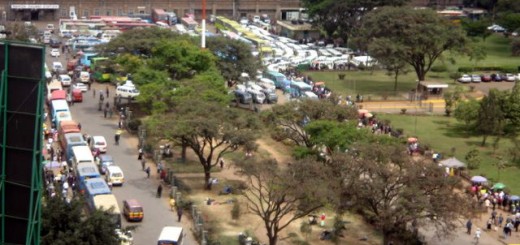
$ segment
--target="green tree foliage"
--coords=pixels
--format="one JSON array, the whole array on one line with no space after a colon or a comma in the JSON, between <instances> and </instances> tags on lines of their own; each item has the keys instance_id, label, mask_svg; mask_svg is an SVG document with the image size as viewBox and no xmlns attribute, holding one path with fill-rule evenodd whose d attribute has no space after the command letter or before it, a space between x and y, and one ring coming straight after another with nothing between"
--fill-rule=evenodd
<instances>
[{"instance_id":1,"label":"green tree foliage","mask_svg":"<svg viewBox=\"0 0 520 245\"><path fill-rule=\"evenodd\" d=\"M479 155L479 150L475 149L470 149L472 150L468 151L465 157L466 163L467 161L468 169L472 170L477 169L478 169L480 165L481 159Z\"/></svg>"},{"instance_id":2,"label":"green tree foliage","mask_svg":"<svg viewBox=\"0 0 520 245\"><path fill-rule=\"evenodd\" d=\"M216 64L222 75L227 80L237 80L243 72L253 75L256 74L256 71L260 66L259 60L252 55L250 46L238 40L233 40L223 37L213 37L207 39L207 48L216 56L218 60Z\"/></svg>"},{"instance_id":3,"label":"green tree foliage","mask_svg":"<svg viewBox=\"0 0 520 245\"><path fill-rule=\"evenodd\" d=\"M478 101L474 99L470 99L465 101L461 101L457 104L454 112L454 116L457 120L462 121L465 123L466 129L470 130L473 129L474 125L473 124L477 121L480 106L479 101Z\"/></svg>"},{"instance_id":4,"label":"green tree foliage","mask_svg":"<svg viewBox=\"0 0 520 245\"><path fill-rule=\"evenodd\" d=\"M193 150L204 170L206 187L210 189L212 185L207 185L211 177L211 169L218 164L220 160L225 154L233 152L243 148L247 151L255 147L255 142L258 136L257 130L259 128L257 116L238 109L226 107L219 104L207 102L200 100L193 100L187 99L176 106L175 113L159 114L155 114L147 123L149 131L155 136L161 139L166 139L178 142Z\"/></svg>"},{"instance_id":5,"label":"green tree foliage","mask_svg":"<svg viewBox=\"0 0 520 245\"><path fill-rule=\"evenodd\" d=\"M487 27L490 26L490 22L486 20L472 20L468 18L467 19L463 19L462 24L463 29L464 29L469 37L476 37L481 38L484 40L493 33L489 29L488 31Z\"/></svg>"},{"instance_id":6,"label":"green tree foliage","mask_svg":"<svg viewBox=\"0 0 520 245\"><path fill-rule=\"evenodd\" d=\"M31 38L35 38L39 37L37 28L33 25L27 26L22 22L8 22L3 26L5 26L5 30L7 33L5 40L15 40L19 41L28 42L30 37Z\"/></svg>"},{"instance_id":7,"label":"green tree foliage","mask_svg":"<svg viewBox=\"0 0 520 245\"><path fill-rule=\"evenodd\" d=\"M83 213L85 204L82 200L74 199L68 205L60 196L52 198L49 198L44 202L42 210L42 220L41 243L43 245L49 244L56 245L76 244L85 245L94 244L99 245L103 244L114 245L119 244L118 238L115 232L115 225L112 221L109 215L102 211L96 211L86 217Z\"/></svg>"},{"instance_id":8,"label":"green tree foliage","mask_svg":"<svg viewBox=\"0 0 520 245\"><path fill-rule=\"evenodd\" d=\"M501 14L497 22L508 31L511 32L515 31L520 28L520 13L506 13L502 15Z\"/></svg>"},{"instance_id":9,"label":"green tree foliage","mask_svg":"<svg viewBox=\"0 0 520 245\"><path fill-rule=\"evenodd\" d=\"M499 91L495 89L491 89L488 95L483 98L480 103L480 106L476 124L476 131L483 135L482 146L485 146L488 136L493 135L499 135L503 133L505 125L505 114L503 110L506 94Z\"/></svg>"},{"instance_id":10,"label":"green tree foliage","mask_svg":"<svg viewBox=\"0 0 520 245\"><path fill-rule=\"evenodd\" d=\"M98 50L106 55L112 53L118 54L127 53L148 57L152 55L152 49L165 40L172 40L189 39L188 37L180 35L167 29L159 28L146 28L144 29L134 29L126 31L112 40L107 44L98 46Z\"/></svg>"},{"instance_id":11,"label":"green tree foliage","mask_svg":"<svg viewBox=\"0 0 520 245\"><path fill-rule=\"evenodd\" d=\"M454 91L449 91L444 93L443 95L445 102L445 112L446 116L450 116L453 111L453 108L456 107L459 102L460 102L463 91L463 88L459 86L456 86Z\"/></svg>"},{"instance_id":12,"label":"green tree foliage","mask_svg":"<svg viewBox=\"0 0 520 245\"><path fill-rule=\"evenodd\" d=\"M340 1L334 0L302 0L303 5L307 8L310 18L314 19L316 25L324 29L328 37L332 37L335 33L346 40L350 37L356 35L360 28L365 15L377 7L386 6L401 6L409 2L409 0L372 0L368 1L352 0L344 0Z\"/></svg>"},{"instance_id":13,"label":"green tree foliage","mask_svg":"<svg viewBox=\"0 0 520 245\"><path fill-rule=\"evenodd\" d=\"M504 12L510 12L519 13L520 11L520 7L517 0L499 0L501 1L495 0L487 0L485 1L493 2L496 4L496 8L497 12L501 13ZM480 0L482 1L484 0Z\"/></svg>"},{"instance_id":14,"label":"green tree foliage","mask_svg":"<svg viewBox=\"0 0 520 245\"><path fill-rule=\"evenodd\" d=\"M460 186L460 178L444 177L443 169L430 162L416 161L406 154L401 144L386 145L364 144L359 144L340 161L344 166L346 173L341 174L330 174L333 170L323 171L328 175L329 183L333 183L332 189L338 189L338 182L342 185L343 191L339 193L343 197L336 200L346 207L350 207L362 213L365 218L378 227L384 238L384 244L388 243L389 238L403 233L407 228L408 224L415 223L417 229L426 224L430 227L434 227L440 234L452 234L461 223L452 217L469 216L471 209L471 197L454 190ZM423 223L419 221L427 218L428 222Z\"/></svg>"},{"instance_id":15,"label":"green tree foliage","mask_svg":"<svg viewBox=\"0 0 520 245\"><path fill-rule=\"evenodd\" d=\"M118 55L114 60L109 59L109 63L113 66L116 64L120 65L125 72L133 74L137 72L144 64L144 60L139 57L139 56L127 53L126 53ZM134 77L134 82L139 85L141 81L135 81ZM150 80L149 80L145 82L150 82Z\"/></svg>"},{"instance_id":16,"label":"green tree foliage","mask_svg":"<svg viewBox=\"0 0 520 245\"><path fill-rule=\"evenodd\" d=\"M432 10L417 10L407 7L382 7L367 14L364 19L363 32L363 40L368 40L368 49L376 52L370 54L384 64L388 56L396 57L413 67L419 81L424 81L427 73L431 68L434 63L446 50L461 51L466 43L466 39L462 30L452 25L444 19L438 16L436 12Z\"/></svg>"},{"instance_id":17,"label":"green tree foliage","mask_svg":"<svg viewBox=\"0 0 520 245\"><path fill-rule=\"evenodd\" d=\"M306 133L310 135L311 144L319 146L322 145L328 149L328 152L339 151L345 151L348 147L354 143L359 141L367 137L369 132L365 130L361 130L357 128L357 122L354 121L350 122L342 122L326 120L316 120L318 121L313 121L306 125L304 129Z\"/></svg>"},{"instance_id":18,"label":"green tree foliage","mask_svg":"<svg viewBox=\"0 0 520 245\"><path fill-rule=\"evenodd\" d=\"M311 141L309 134L302 128L308 123L317 120L330 120L340 122L347 120L356 119L358 116L357 112L355 108L342 106L327 100L304 100L300 102L291 102L280 105L273 106L271 110L264 111L261 117L266 124L271 127L277 140L290 140L299 146L303 146L311 149L315 144Z\"/></svg>"},{"instance_id":19,"label":"green tree foliage","mask_svg":"<svg viewBox=\"0 0 520 245\"><path fill-rule=\"evenodd\" d=\"M261 162L247 161L239 165L241 174L247 179L248 185L248 189L243 194L248 203L248 210L253 214L261 218L267 231L267 236L269 240L269 245L276 245L278 242L279 233L295 221L302 218L315 211L323 206L323 196L321 191L322 183L326 183L323 179L315 177L315 171L320 171L320 164L310 160L306 160L293 164L286 169L281 169L275 160L265 160Z\"/></svg>"},{"instance_id":20,"label":"green tree foliage","mask_svg":"<svg viewBox=\"0 0 520 245\"><path fill-rule=\"evenodd\" d=\"M515 83L515 84L511 91L507 96L504 107L504 112L506 112L505 116L509 121L512 127L512 131L517 131L515 130L520 129L520 87L519 83Z\"/></svg>"},{"instance_id":21,"label":"green tree foliage","mask_svg":"<svg viewBox=\"0 0 520 245\"><path fill-rule=\"evenodd\" d=\"M511 43L511 48L512 56L520 56L520 40L513 40Z\"/></svg>"}]
</instances>

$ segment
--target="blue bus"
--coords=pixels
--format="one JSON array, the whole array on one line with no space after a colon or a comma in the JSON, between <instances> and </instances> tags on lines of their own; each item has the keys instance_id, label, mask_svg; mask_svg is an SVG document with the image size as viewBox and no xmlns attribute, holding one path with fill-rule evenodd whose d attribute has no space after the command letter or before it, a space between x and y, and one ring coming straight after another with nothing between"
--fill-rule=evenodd
<instances>
[{"instance_id":1,"label":"blue bus","mask_svg":"<svg viewBox=\"0 0 520 245\"><path fill-rule=\"evenodd\" d=\"M291 91L292 95L294 92L294 96L298 97L302 96L305 92L310 92L312 91L312 87L308 84L304 82L298 81L292 81L290 87L291 87Z\"/></svg>"},{"instance_id":2,"label":"blue bus","mask_svg":"<svg viewBox=\"0 0 520 245\"><path fill-rule=\"evenodd\" d=\"M290 82L291 81L287 80L286 76L281 73L274 71L269 71L265 70L262 76L271 80L275 83L276 88L283 89L285 89L289 84L290 86Z\"/></svg>"},{"instance_id":3,"label":"blue bus","mask_svg":"<svg viewBox=\"0 0 520 245\"><path fill-rule=\"evenodd\" d=\"M85 53L81 55L80 61L80 65L87 67L90 67L92 64L92 59L98 56L98 54L96 53Z\"/></svg>"},{"instance_id":4,"label":"blue bus","mask_svg":"<svg viewBox=\"0 0 520 245\"><path fill-rule=\"evenodd\" d=\"M82 163L78 163L76 167L76 171L78 183L79 188L81 192L85 192L87 187L88 181L86 180L97 178L101 178L97 165L93 162L80 162Z\"/></svg>"}]
</instances>

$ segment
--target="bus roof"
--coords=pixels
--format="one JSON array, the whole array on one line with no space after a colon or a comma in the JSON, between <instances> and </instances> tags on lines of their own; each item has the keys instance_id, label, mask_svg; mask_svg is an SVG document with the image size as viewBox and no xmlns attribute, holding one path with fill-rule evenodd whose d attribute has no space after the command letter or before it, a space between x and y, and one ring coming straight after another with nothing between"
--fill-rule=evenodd
<instances>
[{"instance_id":1,"label":"bus roof","mask_svg":"<svg viewBox=\"0 0 520 245\"><path fill-rule=\"evenodd\" d=\"M170 226L165 226L167 227L163 227L158 239L158 242L165 241L178 241L181 237L183 229L182 227Z\"/></svg>"},{"instance_id":2,"label":"bus roof","mask_svg":"<svg viewBox=\"0 0 520 245\"><path fill-rule=\"evenodd\" d=\"M100 176L97 165L95 163L91 162L80 162L76 167L77 169L78 177L87 176Z\"/></svg>"},{"instance_id":3,"label":"bus roof","mask_svg":"<svg viewBox=\"0 0 520 245\"><path fill-rule=\"evenodd\" d=\"M66 133L64 136L65 140L70 143L77 143L84 142L86 147L86 143L84 139L83 140L83 135L79 132L75 132L77 133ZM65 122L67 121L65 120L61 122ZM66 120L68 121L70 121L71 120Z\"/></svg>"},{"instance_id":4,"label":"bus roof","mask_svg":"<svg viewBox=\"0 0 520 245\"><path fill-rule=\"evenodd\" d=\"M107 210L113 207L113 209L112 213L115 214L120 214L120 211L116 197L112 194L100 194L102 195L97 195L93 197L93 202L96 209L100 209Z\"/></svg>"},{"instance_id":5,"label":"bus roof","mask_svg":"<svg viewBox=\"0 0 520 245\"><path fill-rule=\"evenodd\" d=\"M68 104L66 100L53 100L51 103L54 111L65 110L69 111L69 108Z\"/></svg>"},{"instance_id":6,"label":"bus roof","mask_svg":"<svg viewBox=\"0 0 520 245\"><path fill-rule=\"evenodd\" d=\"M104 194L110 194L112 193L108 185L104 179L100 178L92 178L84 181L88 195L94 196Z\"/></svg>"},{"instance_id":7,"label":"bus roof","mask_svg":"<svg viewBox=\"0 0 520 245\"><path fill-rule=\"evenodd\" d=\"M72 147L72 149L73 153L76 158L76 160L82 160L84 159L93 162L94 160L92 153L89 147L85 145L86 146L76 146Z\"/></svg>"}]
</instances>

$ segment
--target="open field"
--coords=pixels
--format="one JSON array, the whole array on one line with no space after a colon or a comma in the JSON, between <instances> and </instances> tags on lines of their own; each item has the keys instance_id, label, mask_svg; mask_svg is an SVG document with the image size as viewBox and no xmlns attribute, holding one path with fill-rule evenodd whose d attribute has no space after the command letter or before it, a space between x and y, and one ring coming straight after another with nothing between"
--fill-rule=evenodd
<instances>
[{"instance_id":1,"label":"open field","mask_svg":"<svg viewBox=\"0 0 520 245\"><path fill-rule=\"evenodd\" d=\"M512 147L512 142L508 139L501 139L495 153L492 146L496 137L489 137L485 147L481 147L482 137L478 136L472 135L465 130L464 124L457 122L456 119L443 116L420 116L404 115L378 114L377 116L382 119L389 119L393 128L403 128L406 136L414 136L418 137L421 144L428 145L434 150L439 152L446 157L450 156L454 148L454 156L458 159L464 162L466 153L472 149L477 149L480 153L481 161L479 169L471 171L471 175L482 175L495 182L499 181L505 183L511 190L514 195L520 193L520 183L516 179L520 174L520 169L513 167L508 167L500 171L500 180L498 170L495 164L498 160L497 157L502 157L507 161L508 149Z\"/></svg>"}]
</instances>

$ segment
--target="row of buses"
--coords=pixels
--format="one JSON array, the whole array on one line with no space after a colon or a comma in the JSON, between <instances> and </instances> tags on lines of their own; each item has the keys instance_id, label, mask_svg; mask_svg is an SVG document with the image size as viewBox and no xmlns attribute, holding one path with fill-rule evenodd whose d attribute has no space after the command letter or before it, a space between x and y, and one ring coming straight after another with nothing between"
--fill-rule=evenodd
<instances>
[{"instance_id":1,"label":"row of buses","mask_svg":"<svg viewBox=\"0 0 520 245\"><path fill-rule=\"evenodd\" d=\"M92 211L99 209L107 210L110 213L115 224L120 228L121 224L121 213L116 198L112 193L111 189L99 172L99 168L96 162L91 149L87 142L84 138L79 125L72 118L68 103L64 97L67 92L54 84L48 84L48 91L49 94L47 98L49 107L51 121L53 126L57 128L59 142L68 165L75 171L79 192L85 196L89 209Z\"/></svg>"}]
</instances>

